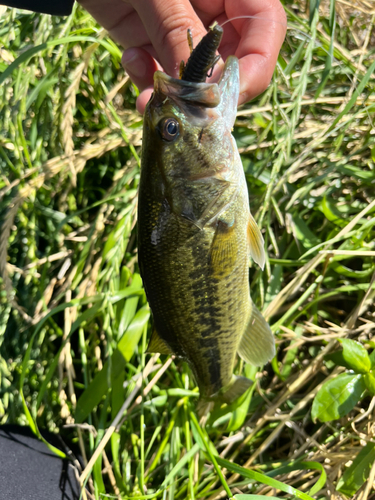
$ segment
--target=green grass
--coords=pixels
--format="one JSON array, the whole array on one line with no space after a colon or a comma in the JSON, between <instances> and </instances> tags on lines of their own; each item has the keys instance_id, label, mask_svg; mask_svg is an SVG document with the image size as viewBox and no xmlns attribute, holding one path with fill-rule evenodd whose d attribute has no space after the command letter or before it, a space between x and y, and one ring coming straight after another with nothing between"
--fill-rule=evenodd
<instances>
[{"instance_id":1,"label":"green grass","mask_svg":"<svg viewBox=\"0 0 375 500\"><path fill-rule=\"evenodd\" d=\"M0 422L30 425L37 435L42 427L70 438L88 466L79 470L89 498L217 499L235 495L238 500L272 496L279 498L371 498L371 482L375 474L374 410L375 320L375 193L374 74L375 42L374 18L366 2L355 0L356 8L331 0L310 16L303 3L286 3L289 29L271 85L263 95L240 109L234 131L248 181L252 211L264 232L268 259L263 273L255 265L250 268L252 296L269 321L278 341L277 357L260 371L239 361L236 370L257 381L249 392L235 405L217 410L203 426L196 420L195 409L198 393L188 367L182 361L144 354L150 332L149 310L137 267L136 212L142 120L135 110L136 91L120 66L121 51L81 8L76 8L72 16L63 19L8 9L0 19L0 147ZM363 381L347 394L341 386L330 392L332 381L354 379ZM311 411L316 393L326 412L323 416L315 402L312 420ZM361 345L345 344L343 349L337 338L357 340Z\"/></svg>"}]
</instances>

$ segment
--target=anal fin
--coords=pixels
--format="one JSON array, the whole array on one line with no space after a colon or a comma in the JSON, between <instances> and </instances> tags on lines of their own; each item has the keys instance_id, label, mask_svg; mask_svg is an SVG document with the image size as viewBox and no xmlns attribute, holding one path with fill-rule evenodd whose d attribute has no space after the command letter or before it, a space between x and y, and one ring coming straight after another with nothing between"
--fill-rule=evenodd
<instances>
[{"instance_id":1,"label":"anal fin","mask_svg":"<svg viewBox=\"0 0 375 500\"><path fill-rule=\"evenodd\" d=\"M274 336L268 324L260 312L252 302L252 312L249 320L239 344L238 353L241 358L248 363L257 366L262 366L275 356L275 345Z\"/></svg>"},{"instance_id":2,"label":"anal fin","mask_svg":"<svg viewBox=\"0 0 375 500\"><path fill-rule=\"evenodd\" d=\"M197 413L199 418L205 417L207 416L209 412L211 412L214 407L214 402L209 400L203 399L199 399L196 408Z\"/></svg>"},{"instance_id":3,"label":"anal fin","mask_svg":"<svg viewBox=\"0 0 375 500\"><path fill-rule=\"evenodd\" d=\"M247 230L249 247L250 254L252 258L261 268L263 270L265 262L264 240L255 220L250 213Z\"/></svg>"},{"instance_id":4,"label":"anal fin","mask_svg":"<svg viewBox=\"0 0 375 500\"><path fill-rule=\"evenodd\" d=\"M172 355L173 353L166 343L165 342L159 335L155 328L154 327L151 337L150 341L147 348L146 352L151 353L156 353Z\"/></svg>"}]
</instances>

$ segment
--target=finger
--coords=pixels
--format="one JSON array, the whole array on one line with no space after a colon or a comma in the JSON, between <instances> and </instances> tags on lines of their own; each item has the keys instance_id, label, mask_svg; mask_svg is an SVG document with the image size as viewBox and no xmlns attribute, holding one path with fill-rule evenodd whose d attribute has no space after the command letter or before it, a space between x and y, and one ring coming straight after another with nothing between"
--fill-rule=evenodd
<instances>
[{"instance_id":1,"label":"finger","mask_svg":"<svg viewBox=\"0 0 375 500\"><path fill-rule=\"evenodd\" d=\"M238 105L248 102L266 90L271 80L274 68L264 56L254 54L239 60L240 84L240 90L239 94Z\"/></svg>"},{"instance_id":2,"label":"finger","mask_svg":"<svg viewBox=\"0 0 375 500\"><path fill-rule=\"evenodd\" d=\"M151 97L151 95L153 91L153 86L151 86L142 91L138 97L136 103L136 107L138 111L142 114L144 113L146 105Z\"/></svg>"},{"instance_id":3,"label":"finger","mask_svg":"<svg viewBox=\"0 0 375 500\"><path fill-rule=\"evenodd\" d=\"M119 22L118 21L107 28L112 38L113 38L125 48L134 47L141 47L150 43L148 35L143 23L139 17L138 13L133 10Z\"/></svg>"},{"instance_id":4,"label":"finger","mask_svg":"<svg viewBox=\"0 0 375 500\"><path fill-rule=\"evenodd\" d=\"M123 53L122 62L124 68L135 85L142 91L146 88L153 85L153 75L155 71L161 68L149 52L153 49L150 47L146 50L142 48L133 47L128 49Z\"/></svg>"},{"instance_id":5,"label":"finger","mask_svg":"<svg viewBox=\"0 0 375 500\"><path fill-rule=\"evenodd\" d=\"M157 54L157 58L166 73L173 77L177 77L181 60L186 61L190 55L187 40L187 28L192 29L193 39L198 41L205 35L206 31L202 23L196 14L191 4L188 0L155 0L150 2L149 0L135 0L134 7L137 11L145 27L151 42Z\"/></svg>"},{"instance_id":6,"label":"finger","mask_svg":"<svg viewBox=\"0 0 375 500\"><path fill-rule=\"evenodd\" d=\"M214 21L218 21L220 25L219 16L225 12L223 0L214 0L216 1L209 0L207 3L207 0L190 0L196 14L202 22L206 29L207 30L209 26L213 24Z\"/></svg>"},{"instance_id":7,"label":"finger","mask_svg":"<svg viewBox=\"0 0 375 500\"><path fill-rule=\"evenodd\" d=\"M139 16L132 6L121 0L111 0L109 3L102 0L79 0L79 3L108 31L112 38L125 48L133 47L140 47L149 43L149 38L141 20Z\"/></svg>"},{"instance_id":8,"label":"finger","mask_svg":"<svg viewBox=\"0 0 375 500\"><path fill-rule=\"evenodd\" d=\"M278 0L270 0L266 2L262 0L254 0L250 3L246 0L235 0L228 6L227 11L228 18L247 15L256 16L256 19L242 19L231 22L241 37L239 44L235 54L240 60L240 93L239 104L246 102L265 90L270 82L281 46L285 37L286 29L286 19L285 12Z\"/></svg>"}]
</instances>

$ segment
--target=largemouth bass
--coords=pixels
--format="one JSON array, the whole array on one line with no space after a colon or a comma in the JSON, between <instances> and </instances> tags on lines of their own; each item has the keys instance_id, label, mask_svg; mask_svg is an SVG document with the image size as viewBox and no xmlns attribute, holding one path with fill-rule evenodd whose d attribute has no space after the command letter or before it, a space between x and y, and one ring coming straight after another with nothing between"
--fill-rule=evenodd
<instances>
[{"instance_id":1,"label":"largemouth bass","mask_svg":"<svg viewBox=\"0 0 375 500\"><path fill-rule=\"evenodd\" d=\"M186 360L191 367L200 391L201 406L217 400L229 404L246 391L252 382L246 378L233 375L237 352L246 362L262 366L275 355L274 338L268 325L251 300L249 286L249 256L263 268L265 260L263 238L250 212L247 186L240 157L231 131L235 121L239 91L239 65L236 57L228 57L219 84L201 83L172 78L158 70L154 76L154 92L146 108L144 117L143 144L138 214L139 265L146 293L153 315L154 327L148 351L176 355Z\"/></svg>"}]
</instances>

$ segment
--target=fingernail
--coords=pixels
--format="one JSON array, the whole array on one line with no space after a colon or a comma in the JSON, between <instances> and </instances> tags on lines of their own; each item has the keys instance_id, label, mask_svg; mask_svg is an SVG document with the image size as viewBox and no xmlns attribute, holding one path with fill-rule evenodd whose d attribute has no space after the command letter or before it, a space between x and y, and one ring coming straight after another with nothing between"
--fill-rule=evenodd
<instances>
[{"instance_id":1,"label":"fingernail","mask_svg":"<svg viewBox=\"0 0 375 500\"><path fill-rule=\"evenodd\" d=\"M127 49L123 54L122 59L122 63L126 71L128 71L133 76L140 78L145 76L146 72L146 66L143 60L139 56L136 50L132 49Z\"/></svg>"}]
</instances>

